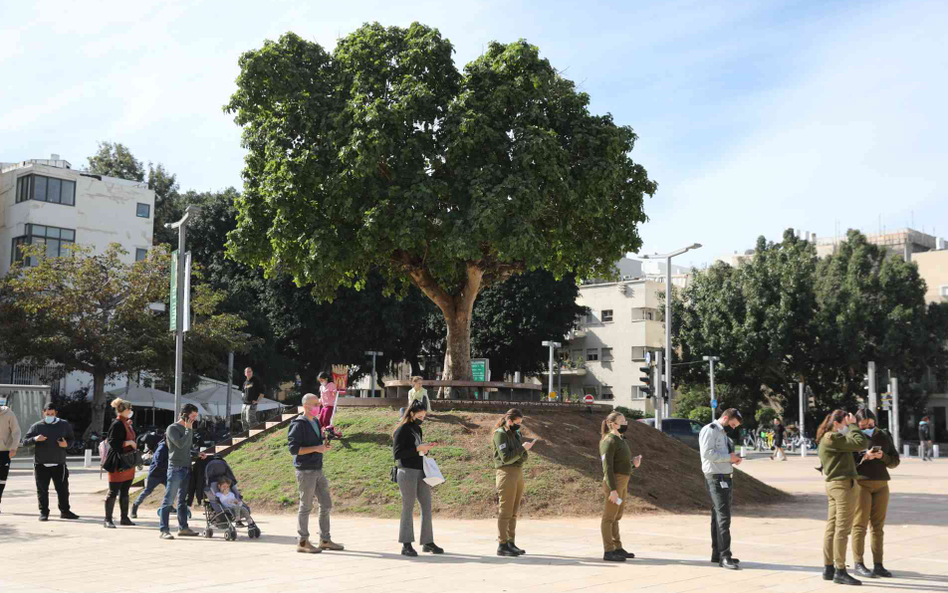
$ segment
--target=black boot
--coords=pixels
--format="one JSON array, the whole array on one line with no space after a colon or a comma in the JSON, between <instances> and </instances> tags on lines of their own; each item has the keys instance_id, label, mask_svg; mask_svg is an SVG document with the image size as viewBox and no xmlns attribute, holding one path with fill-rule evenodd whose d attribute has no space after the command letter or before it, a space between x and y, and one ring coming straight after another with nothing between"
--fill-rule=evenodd
<instances>
[{"instance_id":1,"label":"black boot","mask_svg":"<svg viewBox=\"0 0 948 593\"><path fill-rule=\"evenodd\" d=\"M425 553L439 554L443 554L444 552L443 548L439 547L433 542L427 544L423 544L422 549Z\"/></svg>"},{"instance_id":2,"label":"black boot","mask_svg":"<svg viewBox=\"0 0 948 593\"><path fill-rule=\"evenodd\" d=\"M619 552L617 549L613 551L608 551L604 553L603 560L613 562L625 562L627 558L624 553Z\"/></svg>"},{"instance_id":3,"label":"black boot","mask_svg":"<svg viewBox=\"0 0 948 593\"><path fill-rule=\"evenodd\" d=\"M411 557L417 557L418 555L414 549L411 543L404 543L401 553L403 555Z\"/></svg>"},{"instance_id":4,"label":"black boot","mask_svg":"<svg viewBox=\"0 0 948 593\"><path fill-rule=\"evenodd\" d=\"M516 546L514 540L510 540L508 543L508 546L519 555L522 555L526 553L526 551Z\"/></svg>"},{"instance_id":5,"label":"black boot","mask_svg":"<svg viewBox=\"0 0 948 593\"><path fill-rule=\"evenodd\" d=\"M857 575L868 578L876 578L872 571L867 568L863 563L859 562L854 564L854 571Z\"/></svg>"},{"instance_id":6,"label":"black boot","mask_svg":"<svg viewBox=\"0 0 948 593\"><path fill-rule=\"evenodd\" d=\"M135 524L130 520L128 515L129 505L129 498L127 497L120 498L120 502L121 518L120 525L125 526L134 526Z\"/></svg>"},{"instance_id":7,"label":"black boot","mask_svg":"<svg viewBox=\"0 0 948 593\"><path fill-rule=\"evenodd\" d=\"M890 578L893 576L891 572L884 568L883 564L879 563L874 564L873 574L877 576L882 577Z\"/></svg>"},{"instance_id":8,"label":"black boot","mask_svg":"<svg viewBox=\"0 0 948 593\"><path fill-rule=\"evenodd\" d=\"M511 557L516 557L520 555L510 547L509 542L505 542L498 545L497 552L496 552L498 556Z\"/></svg>"},{"instance_id":9,"label":"black boot","mask_svg":"<svg viewBox=\"0 0 948 593\"><path fill-rule=\"evenodd\" d=\"M861 586L862 582L856 579L848 574L845 568L835 570L835 575L833 579L833 583L839 584Z\"/></svg>"},{"instance_id":10,"label":"black boot","mask_svg":"<svg viewBox=\"0 0 948 593\"><path fill-rule=\"evenodd\" d=\"M834 579L835 573L835 569L834 565L825 565L823 573L823 580L830 581Z\"/></svg>"},{"instance_id":11,"label":"black boot","mask_svg":"<svg viewBox=\"0 0 948 593\"><path fill-rule=\"evenodd\" d=\"M110 497L105 500L105 513L104 528L117 528L113 522L112 517L115 504L115 498Z\"/></svg>"}]
</instances>

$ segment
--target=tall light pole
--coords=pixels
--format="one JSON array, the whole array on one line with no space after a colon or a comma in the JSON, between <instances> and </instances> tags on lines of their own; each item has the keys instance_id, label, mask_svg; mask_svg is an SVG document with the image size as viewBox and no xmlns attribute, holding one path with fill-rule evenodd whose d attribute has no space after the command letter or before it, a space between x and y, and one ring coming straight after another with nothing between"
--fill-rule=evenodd
<instances>
[{"instance_id":1,"label":"tall light pole","mask_svg":"<svg viewBox=\"0 0 948 593\"><path fill-rule=\"evenodd\" d=\"M671 275L671 262L673 257L687 252L693 249L697 249L703 246L699 243L695 243L690 246L682 248L667 254L655 254L651 256L645 255L642 259L657 259L664 258L666 262L665 325L665 374L669 392L669 400L666 404L668 413L665 417L670 416L670 401L673 394L672 380L671 331L671 324L672 320L671 311L672 290Z\"/></svg>"},{"instance_id":2,"label":"tall light pole","mask_svg":"<svg viewBox=\"0 0 948 593\"><path fill-rule=\"evenodd\" d=\"M367 356L372 356L372 366L371 397L375 398L376 384L376 362L377 356L382 356L384 352L374 351L366 351L365 354Z\"/></svg>"},{"instance_id":3,"label":"tall light pole","mask_svg":"<svg viewBox=\"0 0 948 593\"><path fill-rule=\"evenodd\" d=\"M714 381L714 363L720 360L720 357L716 356L703 356L703 360L709 362L710 366L710 406L712 409L712 420L717 417L716 411L717 405L717 401L715 396Z\"/></svg>"},{"instance_id":4,"label":"tall light pole","mask_svg":"<svg viewBox=\"0 0 948 593\"><path fill-rule=\"evenodd\" d=\"M175 299L175 330L176 345L175 368L175 398L174 402L175 414L180 413L180 402L182 387L183 361L183 349L184 333L189 328L185 321L185 316L190 314L189 307L187 307L189 287L185 286L186 282L186 256L185 252L187 225L199 216L201 208L190 204L186 209L184 216L177 222L164 224L166 228L179 229L176 269L176 294L171 297Z\"/></svg>"},{"instance_id":5,"label":"tall light pole","mask_svg":"<svg viewBox=\"0 0 948 593\"><path fill-rule=\"evenodd\" d=\"M549 341L542 341L543 346L549 347L549 368L548 397L553 391L553 375L554 353L554 348L561 348L561 342Z\"/></svg>"}]
</instances>

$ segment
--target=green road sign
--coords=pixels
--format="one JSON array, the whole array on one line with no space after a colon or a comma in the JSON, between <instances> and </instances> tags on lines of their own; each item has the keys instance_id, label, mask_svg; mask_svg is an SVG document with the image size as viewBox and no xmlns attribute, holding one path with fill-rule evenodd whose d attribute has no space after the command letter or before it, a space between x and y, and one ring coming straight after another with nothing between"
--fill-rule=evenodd
<instances>
[{"instance_id":1,"label":"green road sign","mask_svg":"<svg viewBox=\"0 0 948 593\"><path fill-rule=\"evenodd\" d=\"M487 381L487 371L488 363L487 359L474 359L471 361L472 373L472 377L473 381Z\"/></svg>"}]
</instances>

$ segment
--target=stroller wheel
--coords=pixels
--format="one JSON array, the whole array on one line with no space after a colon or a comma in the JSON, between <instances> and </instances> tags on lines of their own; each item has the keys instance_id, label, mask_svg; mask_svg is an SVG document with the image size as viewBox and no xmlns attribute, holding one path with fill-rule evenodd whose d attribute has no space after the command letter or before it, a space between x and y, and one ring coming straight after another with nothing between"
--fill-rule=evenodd
<instances>
[{"instance_id":1,"label":"stroller wheel","mask_svg":"<svg viewBox=\"0 0 948 593\"><path fill-rule=\"evenodd\" d=\"M225 533L225 540L229 541L233 541L237 539L237 534L236 529L232 528L228 528L226 532Z\"/></svg>"},{"instance_id":2,"label":"stroller wheel","mask_svg":"<svg viewBox=\"0 0 948 593\"><path fill-rule=\"evenodd\" d=\"M206 528L203 534L205 538L212 538L213 536L213 529L209 528Z\"/></svg>"},{"instance_id":3,"label":"stroller wheel","mask_svg":"<svg viewBox=\"0 0 948 593\"><path fill-rule=\"evenodd\" d=\"M261 533L260 529L256 526L254 525L248 530L248 534L250 538L259 538L261 534Z\"/></svg>"}]
</instances>

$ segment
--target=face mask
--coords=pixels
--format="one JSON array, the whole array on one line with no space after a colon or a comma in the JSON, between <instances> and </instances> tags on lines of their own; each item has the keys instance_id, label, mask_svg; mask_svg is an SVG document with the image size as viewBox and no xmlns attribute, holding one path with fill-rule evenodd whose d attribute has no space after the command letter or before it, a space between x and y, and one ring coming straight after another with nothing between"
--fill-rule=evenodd
<instances>
[{"instance_id":1,"label":"face mask","mask_svg":"<svg viewBox=\"0 0 948 593\"><path fill-rule=\"evenodd\" d=\"M619 425L618 428L618 432L621 434L627 433L626 432L628 428L628 426L627 424L625 425Z\"/></svg>"},{"instance_id":2,"label":"face mask","mask_svg":"<svg viewBox=\"0 0 948 593\"><path fill-rule=\"evenodd\" d=\"M5 398L0 398L0 407L8 405L7 404L7 399Z\"/></svg>"},{"instance_id":3,"label":"face mask","mask_svg":"<svg viewBox=\"0 0 948 593\"><path fill-rule=\"evenodd\" d=\"M871 438L874 432L875 428L876 427L871 427L873 428L868 428L863 430L862 432L867 436Z\"/></svg>"},{"instance_id":4,"label":"face mask","mask_svg":"<svg viewBox=\"0 0 948 593\"><path fill-rule=\"evenodd\" d=\"M55 417L53 416L45 416L44 418L44 422L47 424L51 424L55 421Z\"/></svg>"},{"instance_id":5,"label":"face mask","mask_svg":"<svg viewBox=\"0 0 948 593\"><path fill-rule=\"evenodd\" d=\"M126 415L126 418L131 419L133 415L134 412L130 410L129 410Z\"/></svg>"},{"instance_id":6,"label":"face mask","mask_svg":"<svg viewBox=\"0 0 948 593\"><path fill-rule=\"evenodd\" d=\"M846 426L842 427L838 432L840 433L838 434L844 435L848 434L850 431L850 426Z\"/></svg>"},{"instance_id":7,"label":"face mask","mask_svg":"<svg viewBox=\"0 0 948 593\"><path fill-rule=\"evenodd\" d=\"M423 419L418 418L414 420L414 423L418 425L422 425L424 421L424 419Z\"/></svg>"},{"instance_id":8,"label":"face mask","mask_svg":"<svg viewBox=\"0 0 948 593\"><path fill-rule=\"evenodd\" d=\"M517 431L519 432L521 429L521 425L515 424L512 426L512 430Z\"/></svg>"}]
</instances>

